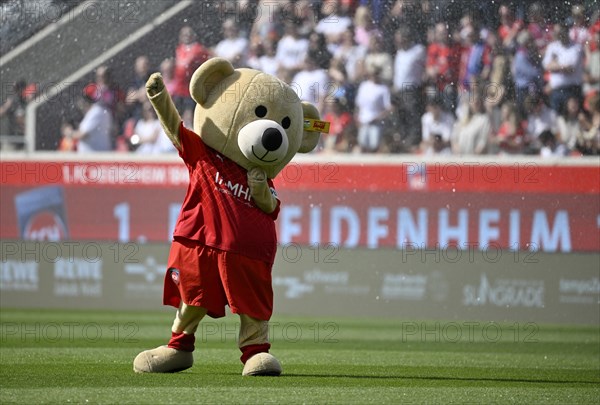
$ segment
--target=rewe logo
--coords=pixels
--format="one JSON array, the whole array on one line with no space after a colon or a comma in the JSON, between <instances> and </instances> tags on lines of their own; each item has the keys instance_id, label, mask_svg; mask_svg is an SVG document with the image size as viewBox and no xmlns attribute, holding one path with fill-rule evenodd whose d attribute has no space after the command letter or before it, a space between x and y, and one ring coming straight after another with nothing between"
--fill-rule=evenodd
<instances>
[{"instance_id":1,"label":"rewe logo","mask_svg":"<svg viewBox=\"0 0 600 405\"><path fill-rule=\"evenodd\" d=\"M44 210L32 216L26 224L24 234L24 239L28 240L45 241L59 241L65 239L67 235L66 226L60 217L60 216L50 211Z\"/></svg>"},{"instance_id":2,"label":"rewe logo","mask_svg":"<svg viewBox=\"0 0 600 405\"><path fill-rule=\"evenodd\" d=\"M54 263L54 291L56 296L77 296L98 297L102 297L102 280L103 276L102 271L103 264L102 260L91 261L80 258L62 258Z\"/></svg>"},{"instance_id":3,"label":"rewe logo","mask_svg":"<svg viewBox=\"0 0 600 405\"><path fill-rule=\"evenodd\" d=\"M0 263L0 290L5 291L37 291L39 286L39 276L38 263L31 261L25 261L7 260Z\"/></svg>"}]
</instances>

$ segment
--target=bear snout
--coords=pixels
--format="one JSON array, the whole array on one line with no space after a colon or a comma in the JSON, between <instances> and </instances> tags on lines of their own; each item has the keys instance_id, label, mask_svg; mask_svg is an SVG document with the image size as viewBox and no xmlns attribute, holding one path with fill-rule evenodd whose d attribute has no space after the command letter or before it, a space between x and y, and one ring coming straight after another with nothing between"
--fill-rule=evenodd
<instances>
[{"instance_id":1,"label":"bear snout","mask_svg":"<svg viewBox=\"0 0 600 405\"><path fill-rule=\"evenodd\" d=\"M280 131L276 128L267 128L263 133L261 140L263 147L268 151L275 151L280 148L283 141L283 136Z\"/></svg>"},{"instance_id":2,"label":"bear snout","mask_svg":"<svg viewBox=\"0 0 600 405\"><path fill-rule=\"evenodd\" d=\"M277 122L267 119L259 119L251 122L243 126L239 131L237 140L239 148L243 155L251 162L259 166L269 165L275 165L282 161L288 152L289 144L286 132Z\"/></svg>"}]
</instances>

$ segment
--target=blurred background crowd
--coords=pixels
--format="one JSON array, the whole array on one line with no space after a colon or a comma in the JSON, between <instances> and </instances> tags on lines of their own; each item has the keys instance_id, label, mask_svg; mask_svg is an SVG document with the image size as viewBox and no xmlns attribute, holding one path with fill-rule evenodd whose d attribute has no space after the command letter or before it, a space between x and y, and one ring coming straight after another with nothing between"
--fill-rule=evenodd
<instances>
[{"instance_id":1,"label":"blurred background crowd","mask_svg":"<svg viewBox=\"0 0 600 405\"><path fill-rule=\"evenodd\" d=\"M181 24L176 49L164 49L164 59L157 67L150 64L148 56L141 51L126 74L108 65L97 67L94 81L85 86L76 106L80 113L63 121L59 150L83 152L113 150L146 153L174 152L147 100L144 85L151 72L160 71L187 127L192 126L194 104L189 95L189 81L196 68L212 55L228 59L237 67L251 67L270 73L293 86L301 99L317 104L324 120L331 122L330 134L323 134L319 153L406 153L434 155L522 154L548 156L598 155L600 148L600 14L594 4L546 1L477 2L382 0L268 1L218 1L218 7L229 8L212 44L204 43L198 33L205 28L191 20ZM14 94L0 106L0 115L9 117L11 135L24 133L24 108L37 89L23 81L16 83ZM116 84L115 77L133 76L127 88ZM252 7L255 13L241 12L243 7Z\"/></svg>"}]
</instances>

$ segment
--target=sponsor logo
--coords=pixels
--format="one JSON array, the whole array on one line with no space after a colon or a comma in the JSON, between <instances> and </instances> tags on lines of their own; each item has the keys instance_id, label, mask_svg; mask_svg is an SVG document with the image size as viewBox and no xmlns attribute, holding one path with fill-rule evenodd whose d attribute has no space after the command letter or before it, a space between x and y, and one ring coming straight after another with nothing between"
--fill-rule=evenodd
<instances>
[{"instance_id":1,"label":"sponsor logo","mask_svg":"<svg viewBox=\"0 0 600 405\"><path fill-rule=\"evenodd\" d=\"M0 291L38 291L39 287L39 274L38 263L33 261L24 261L8 260L0 262Z\"/></svg>"},{"instance_id":2,"label":"sponsor logo","mask_svg":"<svg viewBox=\"0 0 600 405\"><path fill-rule=\"evenodd\" d=\"M88 297L102 297L102 280L103 276L102 267L103 263L101 259L94 261L87 260L82 258L60 258L54 264L54 292L56 296L63 297L75 297L79 296Z\"/></svg>"},{"instance_id":3,"label":"sponsor logo","mask_svg":"<svg viewBox=\"0 0 600 405\"><path fill-rule=\"evenodd\" d=\"M487 276L484 272L481 276L479 285L465 285L463 289L463 304L466 306L485 306L487 305L506 308L515 307L538 308L545 308L544 297L545 290L544 281L540 280L506 279L497 279L492 282L488 280Z\"/></svg>"},{"instance_id":4,"label":"sponsor logo","mask_svg":"<svg viewBox=\"0 0 600 405\"><path fill-rule=\"evenodd\" d=\"M68 233L67 222L65 212L65 201L63 187L55 186L42 186L20 193L16 195L14 201L19 229L20 237L25 240L48 241L58 241L68 239Z\"/></svg>"},{"instance_id":5,"label":"sponsor logo","mask_svg":"<svg viewBox=\"0 0 600 405\"><path fill-rule=\"evenodd\" d=\"M218 171L215 176L215 183L220 191L226 194L229 194L238 198L240 198L246 201L251 201L251 195L249 187L244 185L240 183L232 183L231 181L225 180Z\"/></svg>"},{"instance_id":6,"label":"sponsor logo","mask_svg":"<svg viewBox=\"0 0 600 405\"><path fill-rule=\"evenodd\" d=\"M425 298L427 279L426 275L412 275L402 273L398 274L385 274L381 291L381 295L383 299L396 299L417 300L421 300Z\"/></svg>"},{"instance_id":7,"label":"sponsor logo","mask_svg":"<svg viewBox=\"0 0 600 405\"><path fill-rule=\"evenodd\" d=\"M424 300L428 298L434 301L439 302L445 301L448 295L449 289L449 285L444 275L440 271L435 271L428 275L422 274L388 273L384 275L381 290L381 298L389 300Z\"/></svg>"},{"instance_id":8,"label":"sponsor logo","mask_svg":"<svg viewBox=\"0 0 600 405\"><path fill-rule=\"evenodd\" d=\"M311 284L306 284L301 281L298 277L273 277L273 286L277 286L286 288L284 296L290 299L295 299L303 297L306 293L312 293L314 290L314 286Z\"/></svg>"},{"instance_id":9,"label":"sponsor logo","mask_svg":"<svg viewBox=\"0 0 600 405\"><path fill-rule=\"evenodd\" d=\"M152 256L148 256L145 263L133 263L125 264L124 269L125 273L129 276L129 280L125 284L126 293L135 296L142 296L146 297L150 294L155 293L159 295L162 294L163 289L163 285L162 281L164 277L167 265L162 263L157 263L156 259Z\"/></svg>"},{"instance_id":10,"label":"sponsor logo","mask_svg":"<svg viewBox=\"0 0 600 405\"><path fill-rule=\"evenodd\" d=\"M273 286L280 286L286 288L285 297L292 299L302 298L305 294L321 291L327 294L350 295L367 295L370 290L370 286L360 285L349 285L350 277L348 272L340 271L323 271L319 269L314 269L304 272L302 279L298 277L273 277Z\"/></svg>"},{"instance_id":11,"label":"sponsor logo","mask_svg":"<svg viewBox=\"0 0 600 405\"><path fill-rule=\"evenodd\" d=\"M59 241L65 239L67 234L66 226L60 216L51 211L45 210L32 215L25 226L24 235L24 239L28 240L45 241Z\"/></svg>"},{"instance_id":12,"label":"sponsor logo","mask_svg":"<svg viewBox=\"0 0 600 405\"><path fill-rule=\"evenodd\" d=\"M559 282L559 299L561 303L574 304L596 304L600 303L600 279L597 277L593 277L589 279L569 279L561 278Z\"/></svg>"}]
</instances>

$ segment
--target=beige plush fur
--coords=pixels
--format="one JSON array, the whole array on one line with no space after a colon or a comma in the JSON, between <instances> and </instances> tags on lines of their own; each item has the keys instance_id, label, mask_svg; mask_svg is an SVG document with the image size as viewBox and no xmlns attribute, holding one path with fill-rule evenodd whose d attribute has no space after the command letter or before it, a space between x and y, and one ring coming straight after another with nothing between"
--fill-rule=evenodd
<instances>
[{"instance_id":1,"label":"beige plush fur","mask_svg":"<svg viewBox=\"0 0 600 405\"><path fill-rule=\"evenodd\" d=\"M278 203L268 185L267 178L273 179L290 161L296 153L308 153L315 148L319 140L320 133L304 131L304 118L320 119L319 112L312 104L301 102L291 87L273 76L251 69L236 69L225 59L213 58L201 65L192 76L190 87L191 96L197 104L194 114L194 132L200 136L204 143L247 170L248 185L253 199L258 207L266 213L273 213ZM167 92L160 73L153 73L146 83L147 94L167 135L177 148L181 147L179 128L182 120ZM175 372L190 368L193 363L193 354L163 346L140 353L134 360L134 371L139 372ZM238 347L268 343L268 322L255 319L242 314ZM195 332L199 323L206 313L206 309L182 304L178 311L172 327L173 332L191 334ZM259 353L247 360L242 375L280 375L282 371L281 365L275 357L267 353ZM272 147L273 143L265 143L266 131L274 127L282 139L281 146ZM255 153L255 146L261 149L258 157Z\"/></svg>"},{"instance_id":2,"label":"beige plush fur","mask_svg":"<svg viewBox=\"0 0 600 405\"><path fill-rule=\"evenodd\" d=\"M161 346L154 349L141 352L134 360L133 366L133 370L138 373L168 373L182 371L189 368L193 365L193 353L178 350L165 346Z\"/></svg>"}]
</instances>

